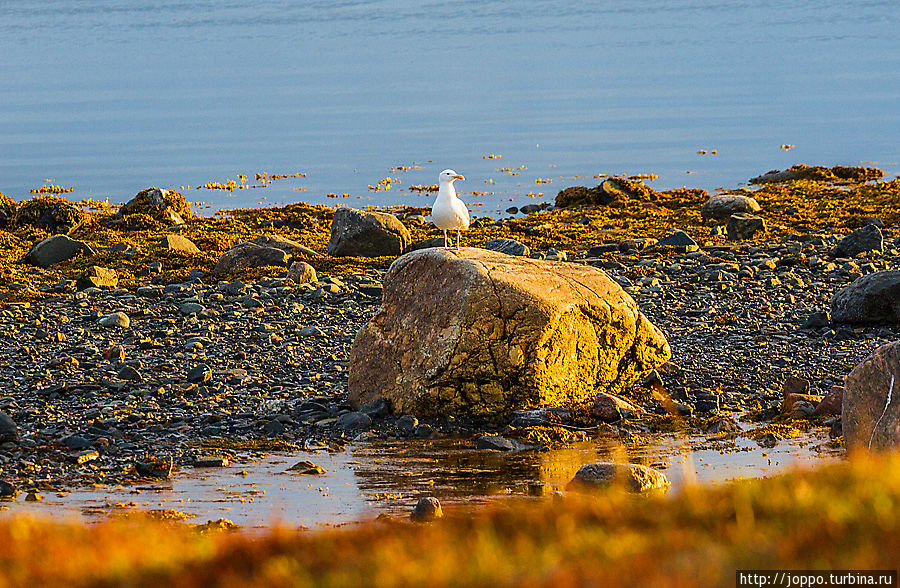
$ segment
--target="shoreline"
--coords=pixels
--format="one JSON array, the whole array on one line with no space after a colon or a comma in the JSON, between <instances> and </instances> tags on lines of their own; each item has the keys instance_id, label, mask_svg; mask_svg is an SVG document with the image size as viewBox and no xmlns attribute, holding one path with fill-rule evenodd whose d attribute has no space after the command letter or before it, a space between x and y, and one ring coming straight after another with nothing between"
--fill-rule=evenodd
<instances>
[{"instance_id":1,"label":"shoreline","mask_svg":"<svg viewBox=\"0 0 900 588\"><path fill-rule=\"evenodd\" d=\"M20 439L0 446L0 477L23 490L50 491L78 483L137 483L139 464L153 464L147 453L171 457L176 468L254 448L262 453L278 446L266 439L339 446L356 435L418 437L504 433L510 421L495 423L427 418L414 429L400 431L397 416L374 412L362 420L346 403L346 358L354 332L372 316L380 301L379 278L393 258L336 258L301 255L319 274L316 282L300 284L284 279L285 267L270 266L215 275L211 271L218 257L234 244L268 233L323 253L333 209L300 203L275 209L239 209L219 218L186 219L184 225L168 226L142 211L117 221L110 211L80 214L53 198L26 223L0 233L7 247L0 280L0 329L6 349L3 371L13 386L0 397L0 407L18 424ZM516 238L542 256L595 265L614 275L669 340L674 356L658 375L672 399L684 406L684 417L672 418L648 389L636 387L629 395L649 416L598 428L598 422L584 423L613 438L682 430L727 436L720 421L745 413L761 421L759 434L782 438L810 427L834 427L834 419L793 419L777 424L784 378L792 374L809 380L815 394L841 384L847 369L900 332L896 325L802 327L811 314L826 308L831 295L857 277L900 262L893 240L882 253L831 263L829 250L866 215L881 216L887 239L899 238L900 207L887 205L900 191L899 181L840 185L799 179L785 184L767 184L751 193L759 200L770 229L752 239L733 241L709 233L713 224L700 218L699 207L710 195L698 190L657 191L638 189L618 204L543 211L518 218L476 222L463 243L479 247L492 238ZM95 251L41 270L20 261L29 246L50 233L34 225L48 216L72 224L67 233L91 243ZM75 291L77 275L92 265L116 269L117 286ZM621 249L623 241L665 237L674 228L696 239L697 249L649 245L640 249ZM417 241L434 235L418 208L398 213ZM168 235L184 236L199 246L197 254L163 249L159 242ZM122 309L130 325L103 327L99 321ZM576 437L557 427L542 442L563 444ZM508 435L531 440L526 426Z\"/></svg>"}]
</instances>

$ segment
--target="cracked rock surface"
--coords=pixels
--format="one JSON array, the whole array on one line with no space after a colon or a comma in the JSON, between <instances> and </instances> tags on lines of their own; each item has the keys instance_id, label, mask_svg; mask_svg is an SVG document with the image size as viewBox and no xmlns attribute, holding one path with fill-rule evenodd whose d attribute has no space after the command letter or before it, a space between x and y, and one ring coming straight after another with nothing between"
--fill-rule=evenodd
<instances>
[{"instance_id":1,"label":"cracked rock surface","mask_svg":"<svg viewBox=\"0 0 900 588\"><path fill-rule=\"evenodd\" d=\"M425 415L503 415L516 409L540 406L570 406L593 399L597 391L617 391L632 384L643 374L665 363L672 354L663 335L640 311L632 298L604 272L589 266L514 257L483 249L465 248L461 250L430 249L409 253L394 262L384 280L384 306L358 334L350 354L349 392L351 405L359 406L381 396L390 401L395 412Z\"/></svg>"}]
</instances>

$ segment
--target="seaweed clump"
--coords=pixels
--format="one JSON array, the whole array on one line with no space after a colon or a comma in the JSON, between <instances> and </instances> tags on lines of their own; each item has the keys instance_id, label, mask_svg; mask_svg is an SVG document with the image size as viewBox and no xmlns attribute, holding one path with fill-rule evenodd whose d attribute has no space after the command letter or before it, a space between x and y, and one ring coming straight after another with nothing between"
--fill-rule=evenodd
<instances>
[{"instance_id":1,"label":"seaweed clump","mask_svg":"<svg viewBox=\"0 0 900 588\"><path fill-rule=\"evenodd\" d=\"M0 229L7 227L14 218L16 210L16 202L7 196L0 192Z\"/></svg>"},{"instance_id":2,"label":"seaweed clump","mask_svg":"<svg viewBox=\"0 0 900 588\"><path fill-rule=\"evenodd\" d=\"M161 223L168 224L183 224L186 219L192 219L196 217L181 193L170 190L152 187L141 191L131 200L120 207L119 214L124 218L138 214L147 216Z\"/></svg>"},{"instance_id":3,"label":"seaweed clump","mask_svg":"<svg viewBox=\"0 0 900 588\"><path fill-rule=\"evenodd\" d=\"M29 227L47 232L51 234L69 233L76 227L85 222L89 215L75 204L59 196L45 195L47 196L37 196L23 203L17 207L12 225L19 228Z\"/></svg>"}]
</instances>

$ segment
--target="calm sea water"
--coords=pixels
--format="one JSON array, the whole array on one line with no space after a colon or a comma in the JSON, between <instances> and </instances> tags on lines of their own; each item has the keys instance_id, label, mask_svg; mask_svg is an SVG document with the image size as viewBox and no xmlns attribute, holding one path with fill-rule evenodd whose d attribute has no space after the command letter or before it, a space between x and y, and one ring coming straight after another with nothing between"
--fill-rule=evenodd
<instances>
[{"instance_id":1,"label":"calm sea water","mask_svg":"<svg viewBox=\"0 0 900 588\"><path fill-rule=\"evenodd\" d=\"M351 204L429 204L432 197L409 192L410 184L435 184L438 171L450 166L468 177L461 187L477 214L549 199L565 186L591 184L597 173L655 173L654 188L735 186L761 172L799 162L834 164L873 162L896 175L900 158L900 8L895 0L858 1L632 0L628 2L496 1L224 1L0 0L0 191L20 200L45 180L76 189L72 196L123 201L148 185L175 188L220 182L259 172L307 175L233 193L190 189L188 198L217 208L300 201ZM401 181L377 193L366 188L389 176ZM422 168L391 173L392 167L414 165ZM349 199L328 199L326 193L350 194ZM513 176L500 168L522 168Z\"/></svg>"}]
</instances>

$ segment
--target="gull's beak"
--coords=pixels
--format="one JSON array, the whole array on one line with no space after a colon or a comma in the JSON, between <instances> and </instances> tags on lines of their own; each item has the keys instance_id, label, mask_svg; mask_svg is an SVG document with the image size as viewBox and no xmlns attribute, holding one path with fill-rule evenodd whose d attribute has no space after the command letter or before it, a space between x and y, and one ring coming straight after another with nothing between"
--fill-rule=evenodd
<instances>
[{"instance_id":1,"label":"gull's beak","mask_svg":"<svg viewBox=\"0 0 900 588\"><path fill-rule=\"evenodd\" d=\"M461 175L456 175L451 179L457 180L461 180L465 181L465 177Z\"/></svg>"}]
</instances>

